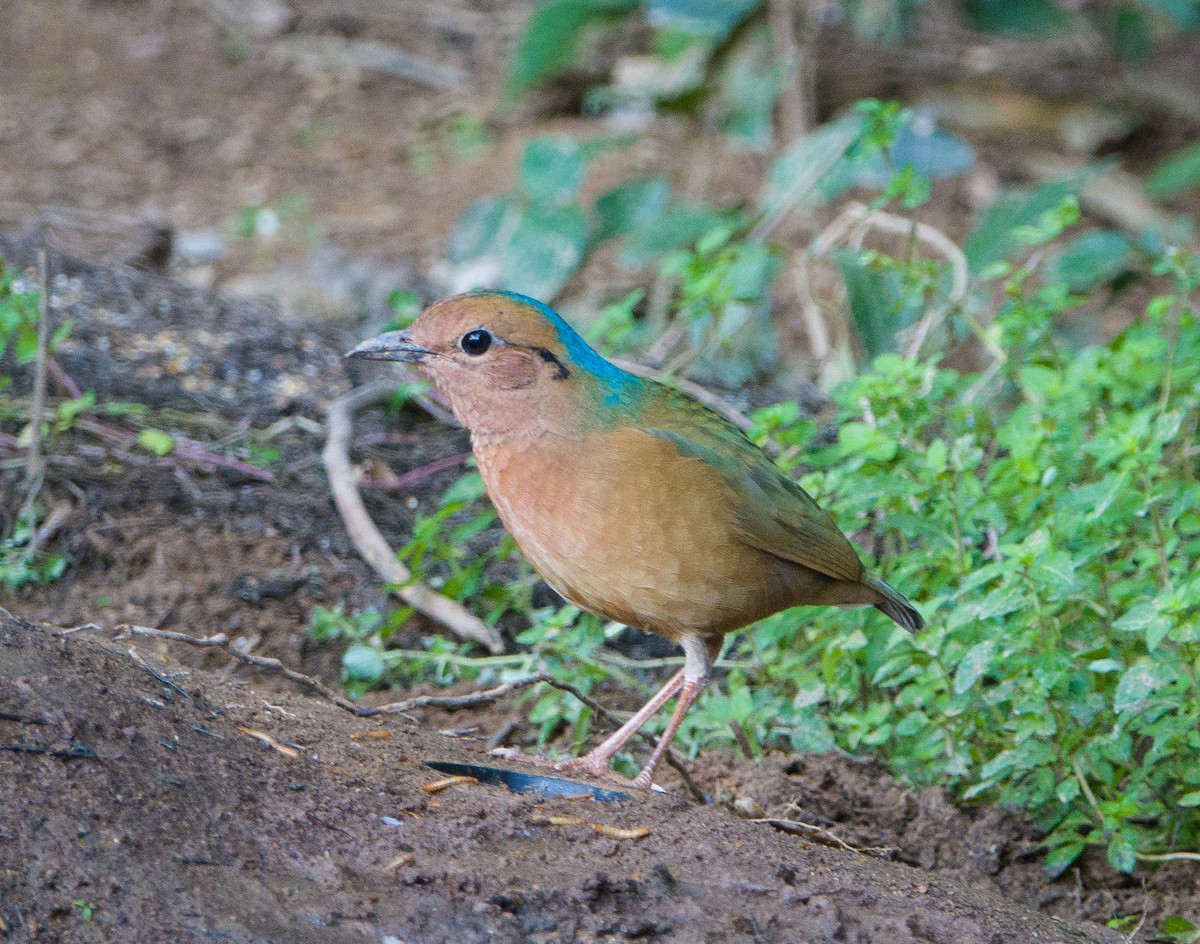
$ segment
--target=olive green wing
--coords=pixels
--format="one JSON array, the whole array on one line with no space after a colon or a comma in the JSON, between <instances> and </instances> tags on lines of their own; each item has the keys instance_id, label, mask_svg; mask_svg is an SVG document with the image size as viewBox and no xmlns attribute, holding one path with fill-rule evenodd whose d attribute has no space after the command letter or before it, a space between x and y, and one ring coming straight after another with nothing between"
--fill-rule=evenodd
<instances>
[{"instance_id":1,"label":"olive green wing","mask_svg":"<svg viewBox=\"0 0 1200 944\"><path fill-rule=\"evenodd\" d=\"M703 461L722 477L731 495L739 539L750 546L839 580L861 580L864 569L852 545L833 520L801 487L787 478L759 448L729 421L690 398L671 391L672 397L659 409L647 410L645 432L671 441L681 454Z\"/></svg>"}]
</instances>

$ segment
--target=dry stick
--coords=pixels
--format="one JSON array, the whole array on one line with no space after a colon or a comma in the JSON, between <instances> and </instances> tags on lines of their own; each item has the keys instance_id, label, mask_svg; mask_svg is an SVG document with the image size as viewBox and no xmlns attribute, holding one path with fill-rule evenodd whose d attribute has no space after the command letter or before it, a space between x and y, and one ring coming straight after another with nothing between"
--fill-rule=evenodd
<instances>
[{"instance_id":1,"label":"dry stick","mask_svg":"<svg viewBox=\"0 0 1200 944\"><path fill-rule=\"evenodd\" d=\"M465 452L431 462L387 481L366 483L372 488L383 491L393 491L411 487L438 473L459 467L470 457L471 453Z\"/></svg>"},{"instance_id":2,"label":"dry stick","mask_svg":"<svg viewBox=\"0 0 1200 944\"><path fill-rule=\"evenodd\" d=\"M83 392L76 382L62 367L54 356L50 355L47 359L47 366L50 372L71 398L77 400L83 396Z\"/></svg>"},{"instance_id":3,"label":"dry stick","mask_svg":"<svg viewBox=\"0 0 1200 944\"><path fill-rule=\"evenodd\" d=\"M864 204L855 202L848 205L815 241L812 252L814 256L826 253L850 231L849 238L861 241L868 230L873 229L894 235L913 236L941 255L951 267L952 285L944 302L931 308L913 330L903 355L910 360L918 355L930 331L943 320L951 308L964 298L968 285L968 267L964 254L952 240L935 227L881 211L873 211Z\"/></svg>"},{"instance_id":4,"label":"dry stick","mask_svg":"<svg viewBox=\"0 0 1200 944\"><path fill-rule=\"evenodd\" d=\"M876 857L890 859L897 851L891 847L858 847L846 842L829 830L819 826L798 821L774 818L754 818L750 822L769 825L783 832L802 836L820 844L843 850Z\"/></svg>"},{"instance_id":5,"label":"dry stick","mask_svg":"<svg viewBox=\"0 0 1200 944\"><path fill-rule=\"evenodd\" d=\"M797 6L795 0L770 0L768 7L769 22L775 49L776 67L782 74L782 86L776 103L781 137L787 144L798 139L810 128L812 112L811 70L808 43L802 47L796 30ZM809 15L805 9L805 33L810 34Z\"/></svg>"},{"instance_id":6,"label":"dry stick","mask_svg":"<svg viewBox=\"0 0 1200 944\"><path fill-rule=\"evenodd\" d=\"M362 557L404 602L444 626L457 636L477 642L494 654L503 652L503 643L497 631L488 626L458 603L438 593L423 583L410 583L412 573L396 559L396 555L376 526L364 506L348 453L354 413L368 406L386 400L392 393L392 384L386 381L378 381L355 390L331 404L328 411L326 443L322 455L334 501L352 541Z\"/></svg>"},{"instance_id":7,"label":"dry stick","mask_svg":"<svg viewBox=\"0 0 1200 944\"><path fill-rule=\"evenodd\" d=\"M42 427L45 409L47 365L49 334L49 298L48 253L44 243L38 250L39 283L39 315L37 339L37 350L31 418L31 436L26 475L26 495L24 512L28 531L28 550L31 555L36 552L40 542L36 518L36 500L44 480L45 464L42 452Z\"/></svg>"}]
</instances>

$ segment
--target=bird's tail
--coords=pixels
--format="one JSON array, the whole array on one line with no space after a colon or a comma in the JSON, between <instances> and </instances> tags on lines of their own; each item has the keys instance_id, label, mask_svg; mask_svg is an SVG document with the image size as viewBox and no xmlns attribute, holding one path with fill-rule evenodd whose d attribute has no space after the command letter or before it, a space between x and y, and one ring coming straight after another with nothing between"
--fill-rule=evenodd
<instances>
[{"instance_id":1,"label":"bird's tail","mask_svg":"<svg viewBox=\"0 0 1200 944\"><path fill-rule=\"evenodd\" d=\"M879 599L874 603L875 607L909 632L915 632L924 627L924 619L911 603L901 594L885 582L870 576L865 576L864 583L879 594Z\"/></svg>"}]
</instances>

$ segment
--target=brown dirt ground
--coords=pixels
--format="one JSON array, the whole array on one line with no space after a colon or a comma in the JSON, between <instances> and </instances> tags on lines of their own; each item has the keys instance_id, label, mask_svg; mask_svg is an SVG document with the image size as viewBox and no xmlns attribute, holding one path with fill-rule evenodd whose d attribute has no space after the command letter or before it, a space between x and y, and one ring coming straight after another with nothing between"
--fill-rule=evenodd
<instances>
[{"instance_id":1,"label":"brown dirt ground","mask_svg":"<svg viewBox=\"0 0 1200 944\"><path fill-rule=\"evenodd\" d=\"M0 823L0 921L9 940L101 941L139 940L279 942L399 940L413 942L652 940L690 942L937 942L941 944L1119 941L1112 931L1046 916L978 882L819 845L740 818L722 807L645 794L618 805L514 795L504 787L469 784L430 795L421 788L440 777L421 765L424 759L487 760L480 746L401 720L358 719L326 703L283 692L267 700L244 682L159 664L166 685L130 658L128 644L84 632L62 638L48 629L6 618L0 624L0 654L6 683L0 690L0 777L9 814ZM641 838L613 838L590 829L589 824L650 831ZM290 747L290 755L247 734L261 731ZM549 817L581 818L585 824L553 825ZM815 759L833 777L838 765Z\"/></svg>"}]
</instances>

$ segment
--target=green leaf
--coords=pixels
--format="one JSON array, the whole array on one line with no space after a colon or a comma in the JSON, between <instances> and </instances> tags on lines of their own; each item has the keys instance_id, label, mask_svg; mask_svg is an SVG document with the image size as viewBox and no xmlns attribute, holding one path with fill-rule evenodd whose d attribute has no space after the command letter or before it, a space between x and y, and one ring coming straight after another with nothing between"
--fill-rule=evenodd
<instances>
[{"instance_id":1,"label":"green leaf","mask_svg":"<svg viewBox=\"0 0 1200 944\"><path fill-rule=\"evenodd\" d=\"M975 161L975 152L971 145L959 136L936 127L932 113L921 111L897 131L885 153L875 153L855 171L855 181L861 185L881 188L888 185L899 171L930 179L945 179L960 175L972 167Z\"/></svg>"},{"instance_id":2,"label":"green leaf","mask_svg":"<svg viewBox=\"0 0 1200 944\"><path fill-rule=\"evenodd\" d=\"M366 644L356 643L348 648L341 659L349 681L372 685L381 681L386 670L386 664L382 654L374 647Z\"/></svg>"},{"instance_id":3,"label":"green leaf","mask_svg":"<svg viewBox=\"0 0 1200 944\"><path fill-rule=\"evenodd\" d=\"M1200 142L1176 151L1164 158L1151 170L1146 180L1146 187L1151 196L1160 199L1166 199L1179 195L1200 185Z\"/></svg>"},{"instance_id":4,"label":"green leaf","mask_svg":"<svg viewBox=\"0 0 1200 944\"><path fill-rule=\"evenodd\" d=\"M1185 941L1190 944L1200 938L1197 932L1200 928L1191 921L1179 915L1170 915L1163 919L1160 928L1161 933L1171 937Z\"/></svg>"},{"instance_id":5,"label":"green leaf","mask_svg":"<svg viewBox=\"0 0 1200 944\"><path fill-rule=\"evenodd\" d=\"M1180 797L1177 804L1182 807L1195 807L1200 806L1200 790L1189 792Z\"/></svg>"},{"instance_id":6,"label":"green leaf","mask_svg":"<svg viewBox=\"0 0 1200 944\"><path fill-rule=\"evenodd\" d=\"M1033 227L1041 221L1044 214L1059 207L1065 198L1075 194L1087 183L1099 176L1107 169L1106 164L1079 173L1065 179L1045 184L1029 192L1011 192L1003 196L984 211L963 247L971 272L978 273L1023 246L1019 236L1022 227Z\"/></svg>"},{"instance_id":7,"label":"green leaf","mask_svg":"<svg viewBox=\"0 0 1200 944\"><path fill-rule=\"evenodd\" d=\"M481 198L472 202L460 216L452 233L448 257L450 262L456 265L479 258L493 249L503 227L507 225L515 211L512 198L507 196Z\"/></svg>"},{"instance_id":8,"label":"green leaf","mask_svg":"<svg viewBox=\"0 0 1200 944\"><path fill-rule=\"evenodd\" d=\"M869 358L895 350L895 333L912 325L918 311L917 306L904 296L901 276L895 272L878 270L868 265L861 254L852 250L836 250L833 255L841 270L846 287L848 307Z\"/></svg>"},{"instance_id":9,"label":"green leaf","mask_svg":"<svg viewBox=\"0 0 1200 944\"><path fill-rule=\"evenodd\" d=\"M706 38L715 43L724 39L757 8L762 5L763 0L645 0L646 19L655 27Z\"/></svg>"},{"instance_id":10,"label":"green leaf","mask_svg":"<svg viewBox=\"0 0 1200 944\"><path fill-rule=\"evenodd\" d=\"M1119 831L1109 843L1106 851L1108 859L1111 865L1121 873L1131 873L1136 865L1136 845L1126 831Z\"/></svg>"},{"instance_id":11,"label":"green leaf","mask_svg":"<svg viewBox=\"0 0 1200 944\"><path fill-rule=\"evenodd\" d=\"M572 203L576 199L586 174L586 168L578 143L570 137L537 137L526 145L520 168L520 177L523 188L534 200L557 205Z\"/></svg>"},{"instance_id":12,"label":"green leaf","mask_svg":"<svg viewBox=\"0 0 1200 944\"><path fill-rule=\"evenodd\" d=\"M1049 880L1053 880L1063 873L1079 856L1086 847L1086 843L1082 841L1076 841L1057 847L1049 852L1045 859L1045 866Z\"/></svg>"},{"instance_id":13,"label":"green leaf","mask_svg":"<svg viewBox=\"0 0 1200 944\"><path fill-rule=\"evenodd\" d=\"M587 243L587 218L579 206L549 207L534 205L524 213L511 239L500 254L502 287L543 300L549 300L557 295L582 262Z\"/></svg>"},{"instance_id":14,"label":"green leaf","mask_svg":"<svg viewBox=\"0 0 1200 944\"><path fill-rule=\"evenodd\" d=\"M648 220L632 233L620 256L622 263L632 268L641 266L667 253L688 246L716 227L733 224L736 216L704 204L675 204L660 215Z\"/></svg>"},{"instance_id":15,"label":"green leaf","mask_svg":"<svg viewBox=\"0 0 1200 944\"><path fill-rule=\"evenodd\" d=\"M764 152L770 148L773 140L774 108L781 85L780 69L774 66L774 51L769 30L764 26L743 34L726 55L717 77L717 93L713 103L719 126L734 144L746 150Z\"/></svg>"},{"instance_id":16,"label":"green leaf","mask_svg":"<svg viewBox=\"0 0 1200 944\"><path fill-rule=\"evenodd\" d=\"M141 447L154 454L161 457L168 455L174 449L175 441L171 435L161 430L155 429L145 429L138 434L138 443Z\"/></svg>"},{"instance_id":17,"label":"green leaf","mask_svg":"<svg viewBox=\"0 0 1200 944\"><path fill-rule=\"evenodd\" d=\"M469 505L483 497L487 493L481 474L475 470L463 474L446 490L441 499L439 504L442 508L452 504L460 504Z\"/></svg>"},{"instance_id":18,"label":"green leaf","mask_svg":"<svg viewBox=\"0 0 1200 944\"><path fill-rule=\"evenodd\" d=\"M1193 29L1200 24L1200 15L1195 0L1141 0L1143 5L1173 20L1175 25L1183 29Z\"/></svg>"},{"instance_id":19,"label":"green leaf","mask_svg":"<svg viewBox=\"0 0 1200 944\"><path fill-rule=\"evenodd\" d=\"M1099 230L1076 237L1047 262L1046 281L1064 281L1072 292L1089 292L1104 284L1112 281L1126 270L1132 249L1130 241L1122 234L1112 231Z\"/></svg>"},{"instance_id":20,"label":"green leaf","mask_svg":"<svg viewBox=\"0 0 1200 944\"><path fill-rule=\"evenodd\" d=\"M638 5L637 0L551 0L538 6L530 18L518 48L510 63L507 83L509 94L518 94L549 76L570 66L575 62L577 42L584 29L590 24L619 18L633 12Z\"/></svg>"},{"instance_id":21,"label":"green leaf","mask_svg":"<svg viewBox=\"0 0 1200 944\"><path fill-rule=\"evenodd\" d=\"M1153 48L1153 41L1148 21L1141 11L1130 5L1124 5L1116 8L1101 8L1101 14L1097 19L1102 32L1107 35L1118 58L1127 63L1140 63L1149 58Z\"/></svg>"},{"instance_id":22,"label":"green leaf","mask_svg":"<svg viewBox=\"0 0 1200 944\"><path fill-rule=\"evenodd\" d=\"M1043 38L1047 34L1058 32L1067 28L1071 21L1069 16L1055 0L964 0L963 7L973 27L987 33Z\"/></svg>"},{"instance_id":23,"label":"green leaf","mask_svg":"<svg viewBox=\"0 0 1200 944\"><path fill-rule=\"evenodd\" d=\"M864 116L857 114L848 114L810 131L783 151L771 167L759 198L759 209L765 217L779 216L797 207L822 203L835 194L823 191L819 186L856 140L865 124ZM842 176L837 189L843 189L850 181Z\"/></svg>"},{"instance_id":24,"label":"green leaf","mask_svg":"<svg viewBox=\"0 0 1200 944\"><path fill-rule=\"evenodd\" d=\"M1118 683L1114 698L1114 708L1117 713L1122 713L1143 707L1145 702L1158 690L1172 683L1177 678L1177 670L1170 665L1152 662L1142 662L1125 671Z\"/></svg>"},{"instance_id":25,"label":"green leaf","mask_svg":"<svg viewBox=\"0 0 1200 944\"><path fill-rule=\"evenodd\" d=\"M980 678L986 673L995 654L997 643L993 640L986 640L975 645L966 652L959 663L954 682L954 691L956 695L961 695L969 691Z\"/></svg>"},{"instance_id":26,"label":"green leaf","mask_svg":"<svg viewBox=\"0 0 1200 944\"><path fill-rule=\"evenodd\" d=\"M596 200L595 209L599 222L597 241L627 235L662 215L669 202L671 188L665 175L626 182L607 191Z\"/></svg>"}]
</instances>

